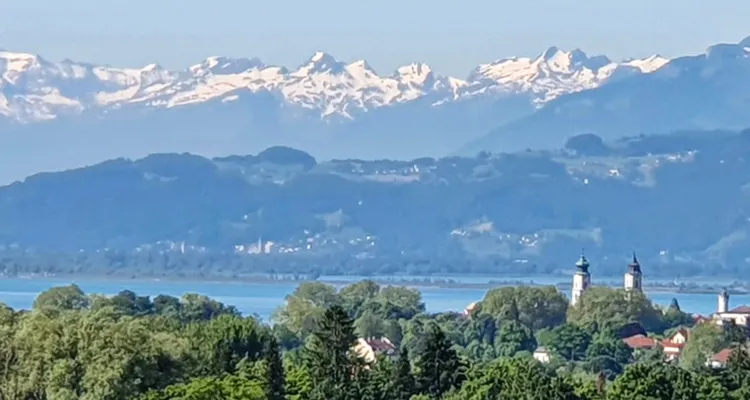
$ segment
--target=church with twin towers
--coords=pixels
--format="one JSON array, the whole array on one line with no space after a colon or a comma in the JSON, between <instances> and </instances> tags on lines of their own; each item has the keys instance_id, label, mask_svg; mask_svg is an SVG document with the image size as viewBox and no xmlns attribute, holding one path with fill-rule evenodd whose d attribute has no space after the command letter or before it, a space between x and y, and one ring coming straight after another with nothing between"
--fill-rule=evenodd
<instances>
[{"instance_id":1,"label":"church with twin towers","mask_svg":"<svg viewBox=\"0 0 750 400\"><path fill-rule=\"evenodd\" d=\"M573 278L571 304L576 305L584 293L591 285L591 276L589 270L590 265L583 252L580 258L576 264L576 271ZM642 273L641 268L634 251L632 261L628 266L628 269L624 276L624 288L628 291L642 291Z\"/></svg>"}]
</instances>

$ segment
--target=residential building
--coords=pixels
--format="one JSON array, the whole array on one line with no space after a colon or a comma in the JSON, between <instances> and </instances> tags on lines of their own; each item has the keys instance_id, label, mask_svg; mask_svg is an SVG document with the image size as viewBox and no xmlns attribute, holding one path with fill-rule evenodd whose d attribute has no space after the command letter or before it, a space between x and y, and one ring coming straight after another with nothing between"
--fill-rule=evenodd
<instances>
[{"instance_id":1,"label":"residential building","mask_svg":"<svg viewBox=\"0 0 750 400\"><path fill-rule=\"evenodd\" d=\"M533 354L534 359L542 363L549 363L551 359L551 354L549 350L545 347L538 347Z\"/></svg>"},{"instance_id":2,"label":"residential building","mask_svg":"<svg viewBox=\"0 0 750 400\"><path fill-rule=\"evenodd\" d=\"M750 327L750 306L743 305L729 310L729 302L730 300L728 292L725 290L718 295L717 313L715 313L713 317L718 325L723 325L726 323L733 323L740 326Z\"/></svg>"},{"instance_id":3,"label":"residential building","mask_svg":"<svg viewBox=\"0 0 750 400\"><path fill-rule=\"evenodd\" d=\"M377 339L373 338L367 339L359 338L353 350L363 359L368 363L372 363L376 362L379 356L383 355L391 357L395 355L397 350L395 345L387 338L383 337L384 338Z\"/></svg>"}]
</instances>

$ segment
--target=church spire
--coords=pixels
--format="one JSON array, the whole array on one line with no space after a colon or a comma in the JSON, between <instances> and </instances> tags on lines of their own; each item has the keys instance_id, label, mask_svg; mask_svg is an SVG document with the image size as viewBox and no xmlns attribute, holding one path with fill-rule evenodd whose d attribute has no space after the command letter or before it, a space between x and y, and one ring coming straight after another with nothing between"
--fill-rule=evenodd
<instances>
[{"instance_id":1,"label":"church spire","mask_svg":"<svg viewBox=\"0 0 750 400\"><path fill-rule=\"evenodd\" d=\"M628 266L630 274L640 274L642 273L640 263L639 265L635 251L633 251L633 256L631 264Z\"/></svg>"},{"instance_id":2,"label":"church spire","mask_svg":"<svg viewBox=\"0 0 750 400\"><path fill-rule=\"evenodd\" d=\"M588 273L588 269L590 265L584 254L584 249L581 249L581 254L579 259L576 263L577 270L581 272Z\"/></svg>"},{"instance_id":3,"label":"church spire","mask_svg":"<svg viewBox=\"0 0 750 400\"><path fill-rule=\"evenodd\" d=\"M640 264L637 259L635 251L633 251L633 255L632 262L628 266L628 270L624 278L624 286L625 290L630 291L642 291L642 273Z\"/></svg>"}]
</instances>

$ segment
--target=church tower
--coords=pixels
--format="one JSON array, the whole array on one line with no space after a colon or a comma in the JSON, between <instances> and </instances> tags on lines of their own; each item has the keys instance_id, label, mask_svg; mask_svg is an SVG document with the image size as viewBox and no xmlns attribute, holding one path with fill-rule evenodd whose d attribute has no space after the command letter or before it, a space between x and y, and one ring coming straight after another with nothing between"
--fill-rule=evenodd
<instances>
[{"instance_id":1,"label":"church tower","mask_svg":"<svg viewBox=\"0 0 750 400\"><path fill-rule=\"evenodd\" d=\"M728 311L729 305L729 295L727 291L726 290L722 290L722 291L718 296L718 304L717 313L725 313Z\"/></svg>"},{"instance_id":2,"label":"church tower","mask_svg":"<svg viewBox=\"0 0 750 400\"><path fill-rule=\"evenodd\" d=\"M628 271L624 277L624 287L626 291L635 291L642 292L642 273L641 268L634 251L633 256L632 263L628 265Z\"/></svg>"},{"instance_id":3,"label":"church tower","mask_svg":"<svg viewBox=\"0 0 750 400\"><path fill-rule=\"evenodd\" d=\"M576 272L573 279L572 297L571 304L575 306L578 302L583 294L591 285L591 279L589 271L589 263L585 256L582 253L580 258L576 264Z\"/></svg>"}]
</instances>

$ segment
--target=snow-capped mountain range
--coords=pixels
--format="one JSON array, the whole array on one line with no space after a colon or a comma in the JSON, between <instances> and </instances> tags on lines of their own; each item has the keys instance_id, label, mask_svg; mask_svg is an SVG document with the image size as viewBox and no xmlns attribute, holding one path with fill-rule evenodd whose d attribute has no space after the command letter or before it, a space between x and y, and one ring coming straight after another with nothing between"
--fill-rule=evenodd
<instances>
[{"instance_id":1,"label":"snow-capped mountain range","mask_svg":"<svg viewBox=\"0 0 750 400\"><path fill-rule=\"evenodd\" d=\"M566 51L553 46L534 57L507 58L477 66L463 78L438 75L429 65L418 63L402 66L389 75L376 73L366 61L344 62L320 51L296 68L268 65L258 59L210 57L181 71L168 70L154 64L139 68L120 68L69 61L51 62L37 55L0 51L0 160L14 168L0 168L0 184L42 171L66 169L120 157L140 158L152 153L188 152L208 156L254 153L278 144L305 150L318 158L411 159L427 156L474 155L481 151L503 152L560 148L567 138L582 133L594 133L608 140L645 133L667 133L679 130L740 130L750 127L750 37L736 43L712 45L702 54L667 59L659 56L615 62L604 56L590 56L580 50Z\"/></svg>"},{"instance_id":2,"label":"snow-capped mountain range","mask_svg":"<svg viewBox=\"0 0 750 400\"><path fill-rule=\"evenodd\" d=\"M400 67L390 75L380 75L363 60L345 64L327 53L318 52L296 69L264 64L261 60L211 57L182 71L171 71L154 64L138 69L108 67L71 61L51 62L37 55L0 51L0 115L25 123L48 120L96 109L114 109L131 105L139 105L151 108L171 108L198 104L216 100L231 102L243 91L272 93L288 104L311 110L327 120L352 120L363 113L374 109L426 98L435 106L478 96L501 96L524 94L537 106L566 94L598 87L617 78L652 72L665 65L669 60L660 56L616 62L604 56L589 56L580 50L566 51L553 47L534 58L508 58L477 66L465 79L437 75L427 64L417 63Z\"/></svg>"}]
</instances>

